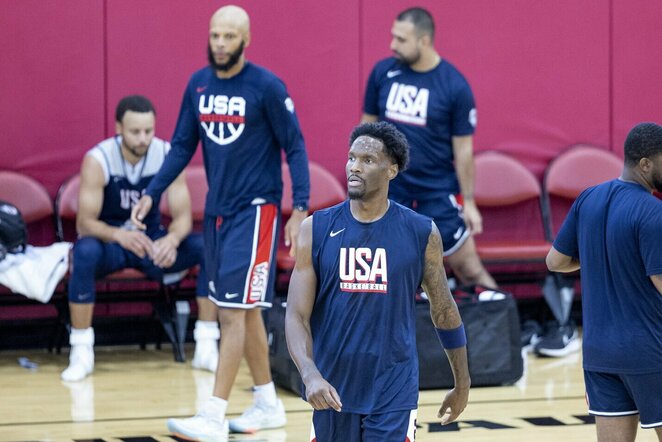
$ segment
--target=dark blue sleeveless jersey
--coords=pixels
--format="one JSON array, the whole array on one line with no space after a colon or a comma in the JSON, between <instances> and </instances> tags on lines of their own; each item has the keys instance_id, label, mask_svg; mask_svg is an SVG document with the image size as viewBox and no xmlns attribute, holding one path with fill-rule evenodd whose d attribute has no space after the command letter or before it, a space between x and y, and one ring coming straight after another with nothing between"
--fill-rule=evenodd
<instances>
[{"instance_id":1,"label":"dark blue sleeveless jersey","mask_svg":"<svg viewBox=\"0 0 662 442\"><path fill-rule=\"evenodd\" d=\"M146 154L136 165L132 165L124 160L121 151L121 138L117 136L103 141L86 153L93 157L102 167L105 182L103 203L99 219L113 226L120 227L130 221L131 209L144 193L147 187L162 165L170 149L169 143L154 137ZM146 233L150 236L158 230L160 225L160 216L158 200L143 221L147 227Z\"/></svg>"},{"instance_id":2,"label":"dark blue sleeveless jersey","mask_svg":"<svg viewBox=\"0 0 662 442\"><path fill-rule=\"evenodd\" d=\"M315 212L313 216L313 234L312 257L318 280L318 291L310 321L313 343L313 358L321 373L338 391L345 412L364 414L416 409L418 397L418 363L416 347L415 304L415 293L423 278L425 252L431 230L431 220L392 201L384 217L372 223L360 223L352 215L347 201L331 208Z\"/></svg>"},{"instance_id":3,"label":"dark blue sleeveless jersey","mask_svg":"<svg viewBox=\"0 0 662 442\"><path fill-rule=\"evenodd\" d=\"M648 276L662 274L662 203L638 184L613 180L587 190L580 195L571 209L554 243L555 247L560 253L580 259L581 271L583 321L583 349L584 369L612 373L653 373L662 371L662 297Z\"/></svg>"},{"instance_id":4,"label":"dark blue sleeveless jersey","mask_svg":"<svg viewBox=\"0 0 662 442\"><path fill-rule=\"evenodd\" d=\"M248 62L234 78L219 79L211 67L206 67L193 74L185 91L172 143L172 151L162 169L146 192L153 197L158 196L186 165L201 141L209 188L206 201L206 214L213 216L229 216L252 204L265 202L279 204L282 193L281 166L281 147L285 151L293 176L294 204L306 204L309 196L309 180L306 154L303 139L292 101L283 82L268 70Z\"/></svg>"},{"instance_id":5,"label":"dark blue sleeveless jersey","mask_svg":"<svg viewBox=\"0 0 662 442\"><path fill-rule=\"evenodd\" d=\"M452 136L472 135L475 129L476 117L474 98L468 82L454 66L445 60L432 70L424 73L414 71L407 65L394 58L388 58L377 63L368 80L365 96L364 112L376 116L381 120L392 123L405 134L410 146L410 163L408 168L390 183L391 194L401 198L411 198L415 199L434 198L447 193L459 194L459 186L453 162Z\"/></svg>"}]
</instances>

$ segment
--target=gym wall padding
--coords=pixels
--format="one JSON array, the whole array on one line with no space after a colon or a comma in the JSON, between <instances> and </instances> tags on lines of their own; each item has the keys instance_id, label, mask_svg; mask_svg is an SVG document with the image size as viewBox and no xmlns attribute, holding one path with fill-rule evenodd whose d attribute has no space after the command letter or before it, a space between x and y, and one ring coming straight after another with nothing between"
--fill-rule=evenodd
<instances>
[{"instance_id":1,"label":"gym wall padding","mask_svg":"<svg viewBox=\"0 0 662 442\"><path fill-rule=\"evenodd\" d=\"M573 143L589 143L622 155L622 143L630 127L640 120L662 121L662 93L657 76L662 67L662 28L662 3L645 0L560 0L555 2L427 0L414 2L432 10L437 22L436 44L440 53L458 67L472 84L478 107L479 123L474 145L477 151L497 149L515 156L540 178L548 161ZM53 196L61 182L78 170L83 153L97 142L114 133L114 108L120 96L141 92L153 100L157 108L157 136L171 138L185 84L193 71L205 65L209 15L224 3L216 1L154 0L62 0L55 2L24 0L0 2L1 67L0 71L2 152L0 168L23 172L41 181ZM311 158L342 179L349 131L359 121L365 82L374 61L389 55L390 29L395 14L412 3L398 0L370 1L237 0L251 14L252 40L247 50L248 59L269 67L286 81L299 115Z\"/></svg>"}]
</instances>

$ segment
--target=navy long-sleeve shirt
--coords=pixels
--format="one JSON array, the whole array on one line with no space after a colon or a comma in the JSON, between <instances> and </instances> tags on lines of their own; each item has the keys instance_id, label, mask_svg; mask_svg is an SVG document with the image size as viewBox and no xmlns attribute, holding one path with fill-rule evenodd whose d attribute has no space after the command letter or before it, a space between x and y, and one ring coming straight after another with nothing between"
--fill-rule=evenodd
<instances>
[{"instance_id":1,"label":"navy long-sleeve shirt","mask_svg":"<svg viewBox=\"0 0 662 442\"><path fill-rule=\"evenodd\" d=\"M204 162L209 186L205 212L209 216L229 216L253 203L264 202L280 204L282 193L281 164L281 148L285 152L292 176L294 205L307 204L309 196L309 175L305 145L293 104L283 82L267 69L248 62L237 75L227 79L218 78L213 68L207 66L193 74L185 91L174 135L171 141L172 147L160 171L151 182L146 191L155 201L186 166L195 152L199 141L202 145Z\"/></svg>"}]
</instances>

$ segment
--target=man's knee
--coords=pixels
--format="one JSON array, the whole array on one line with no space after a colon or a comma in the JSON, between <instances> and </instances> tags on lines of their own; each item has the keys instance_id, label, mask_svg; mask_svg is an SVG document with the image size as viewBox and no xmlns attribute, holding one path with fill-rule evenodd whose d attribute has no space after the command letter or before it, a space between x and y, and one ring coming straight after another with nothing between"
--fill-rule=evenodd
<instances>
[{"instance_id":1,"label":"man's knee","mask_svg":"<svg viewBox=\"0 0 662 442\"><path fill-rule=\"evenodd\" d=\"M73 251L73 262L74 268L93 268L96 266L103 254L103 245L101 241L95 238L89 237L85 237L80 239L75 243Z\"/></svg>"},{"instance_id":2,"label":"man's knee","mask_svg":"<svg viewBox=\"0 0 662 442\"><path fill-rule=\"evenodd\" d=\"M222 328L234 328L239 326L244 327L246 315L246 310L237 308L227 308L221 307L219 310L219 321Z\"/></svg>"},{"instance_id":3,"label":"man's knee","mask_svg":"<svg viewBox=\"0 0 662 442\"><path fill-rule=\"evenodd\" d=\"M472 237L470 238L454 253L446 258L454 273L463 284L481 284L485 285L487 278L491 283L491 278L484 267L476 251L475 244Z\"/></svg>"},{"instance_id":4,"label":"man's knee","mask_svg":"<svg viewBox=\"0 0 662 442\"><path fill-rule=\"evenodd\" d=\"M103 245L99 239L86 237L79 240L75 243L73 253L72 272L71 279L69 283L69 290L68 297L70 302L76 304L87 304L95 302L95 289L94 285L96 270L99 262L103 254Z\"/></svg>"}]
</instances>

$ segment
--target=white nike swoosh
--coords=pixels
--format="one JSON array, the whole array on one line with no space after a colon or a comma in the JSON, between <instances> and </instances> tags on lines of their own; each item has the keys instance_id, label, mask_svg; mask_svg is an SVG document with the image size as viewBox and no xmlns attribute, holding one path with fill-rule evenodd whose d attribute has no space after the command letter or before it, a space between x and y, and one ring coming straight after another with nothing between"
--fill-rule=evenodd
<instances>
[{"instance_id":1,"label":"white nike swoosh","mask_svg":"<svg viewBox=\"0 0 662 442\"><path fill-rule=\"evenodd\" d=\"M225 296L226 299L231 299L235 298L239 296L239 293L227 293L226 291Z\"/></svg>"},{"instance_id":2,"label":"white nike swoosh","mask_svg":"<svg viewBox=\"0 0 662 442\"><path fill-rule=\"evenodd\" d=\"M396 76L401 74L402 73L401 70L396 70L392 71L388 71L386 75L387 75L387 78L392 78Z\"/></svg>"},{"instance_id":3,"label":"white nike swoosh","mask_svg":"<svg viewBox=\"0 0 662 442\"><path fill-rule=\"evenodd\" d=\"M330 237L334 237L344 231L347 228L344 228L340 230L335 232L333 231L330 232Z\"/></svg>"}]
</instances>

